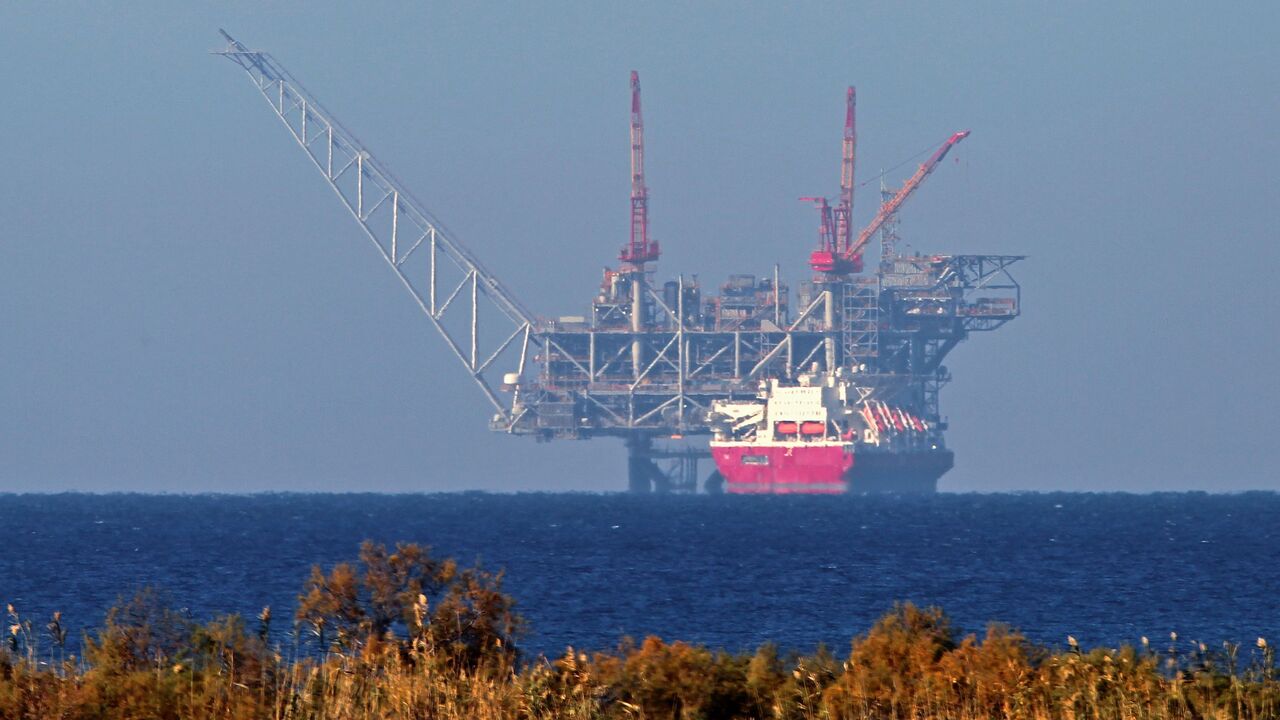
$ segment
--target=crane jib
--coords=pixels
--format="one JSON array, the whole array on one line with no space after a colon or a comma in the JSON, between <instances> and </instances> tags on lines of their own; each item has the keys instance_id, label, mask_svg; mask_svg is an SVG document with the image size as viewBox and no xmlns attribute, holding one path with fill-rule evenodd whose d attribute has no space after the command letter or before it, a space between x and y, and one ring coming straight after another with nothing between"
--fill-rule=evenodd
<instances>
[{"instance_id":1,"label":"crane jib","mask_svg":"<svg viewBox=\"0 0 1280 720\"><path fill-rule=\"evenodd\" d=\"M519 375L525 369L530 341L540 344L534 317L467 247L458 242L372 153L268 53L250 50L222 30L228 47L218 53L241 67L328 184L497 411L499 420L511 422L518 384L504 382L499 390L485 376L498 361L514 363Z\"/></svg>"},{"instance_id":2,"label":"crane jib","mask_svg":"<svg viewBox=\"0 0 1280 720\"><path fill-rule=\"evenodd\" d=\"M872 222L860 233L858 239L845 251L845 258L850 259L860 256L868 241L917 189L953 147L971 134L968 130L954 133L916 172L891 199L884 203Z\"/></svg>"}]
</instances>

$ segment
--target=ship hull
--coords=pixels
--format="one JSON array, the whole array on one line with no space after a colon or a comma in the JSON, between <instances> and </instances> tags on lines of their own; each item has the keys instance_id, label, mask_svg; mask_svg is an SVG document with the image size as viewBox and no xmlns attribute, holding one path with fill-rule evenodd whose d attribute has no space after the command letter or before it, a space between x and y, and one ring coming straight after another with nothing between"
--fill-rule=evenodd
<instances>
[{"instance_id":1,"label":"ship hull","mask_svg":"<svg viewBox=\"0 0 1280 720\"><path fill-rule=\"evenodd\" d=\"M951 450L940 449L936 450L917 450L898 452L857 452L855 466L850 478L849 493L880 493L931 494L937 492L937 481L954 465L954 455Z\"/></svg>"},{"instance_id":2,"label":"ship hull","mask_svg":"<svg viewBox=\"0 0 1280 720\"><path fill-rule=\"evenodd\" d=\"M718 470L725 479L725 489L732 494L841 494L848 491L848 474L854 465L853 444L841 442L829 442L797 444L785 443L711 442L711 453Z\"/></svg>"},{"instance_id":3,"label":"ship hull","mask_svg":"<svg viewBox=\"0 0 1280 720\"><path fill-rule=\"evenodd\" d=\"M808 494L895 493L926 494L936 492L937 480L953 466L953 454L948 450L874 451L855 452L855 444L839 441L797 443L711 442L711 453L718 470L725 480L725 490L732 494Z\"/></svg>"}]
</instances>

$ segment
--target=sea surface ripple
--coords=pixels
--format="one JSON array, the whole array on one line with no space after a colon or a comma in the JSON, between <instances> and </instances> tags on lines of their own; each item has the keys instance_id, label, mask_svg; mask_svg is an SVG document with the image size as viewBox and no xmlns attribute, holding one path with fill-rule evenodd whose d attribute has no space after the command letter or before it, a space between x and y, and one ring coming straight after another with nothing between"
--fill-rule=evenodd
<instances>
[{"instance_id":1,"label":"sea surface ripple","mask_svg":"<svg viewBox=\"0 0 1280 720\"><path fill-rule=\"evenodd\" d=\"M362 540L419 542L439 554L505 571L505 584L531 625L525 648L546 653L612 647L623 636L661 635L739 651L767 641L805 652L823 642L840 652L898 600L942 607L962 631L980 633L993 619L1010 624L1035 640L1059 646L1070 633L1086 645L1136 643L1142 635L1165 641L1169 632L1212 643L1280 637L1280 494L943 494L932 497L749 497L467 493L421 495L331 494L205 495L0 495L0 596L39 629L55 609L71 627L92 628L115 601L145 586L159 587L198 618L234 611L252 619L265 604L287 619L311 566L353 559Z\"/></svg>"}]
</instances>

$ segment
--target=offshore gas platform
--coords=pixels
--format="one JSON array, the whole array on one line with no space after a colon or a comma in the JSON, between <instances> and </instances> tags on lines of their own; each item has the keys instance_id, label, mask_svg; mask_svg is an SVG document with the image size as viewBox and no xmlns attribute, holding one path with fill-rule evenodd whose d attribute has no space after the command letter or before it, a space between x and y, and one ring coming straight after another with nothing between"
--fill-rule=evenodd
<instances>
[{"instance_id":1,"label":"offshore gas platform","mask_svg":"<svg viewBox=\"0 0 1280 720\"><path fill-rule=\"evenodd\" d=\"M639 75L631 73L631 174L630 235L612 268L607 268L587 315L544 317L533 314L455 237L269 53L249 49L222 31L227 46L218 52L241 67L493 408L491 430L541 439L616 437L626 443L628 487L633 492L696 491L700 480L699 459L713 457L716 467L704 481L708 492L931 492L954 460L943 439L947 425L939 409L939 391L951 378L942 360L971 333L992 331L1020 315L1020 287L1008 270L1022 255L930 255L900 252L898 214L906 201L968 132L954 133L899 187L880 186L879 208L870 223L855 235L856 94L847 89L838 199L804 198L819 210L817 249L808 258L814 277L796 287L795 304L775 265L772 276L730 275L714 294L683 275L659 284L652 269L661 251L649 230ZM874 272L864 273L864 257L873 239L879 242L879 262ZM689 446L684 438L711 436L710 447Z\"/></svg>"}]
</instances>

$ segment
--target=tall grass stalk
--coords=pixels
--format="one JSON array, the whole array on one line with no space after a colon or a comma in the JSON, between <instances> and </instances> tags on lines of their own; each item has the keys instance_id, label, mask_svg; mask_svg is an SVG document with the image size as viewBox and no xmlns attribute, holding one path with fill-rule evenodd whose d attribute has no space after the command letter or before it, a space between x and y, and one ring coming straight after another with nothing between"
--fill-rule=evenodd
<instances>
[{"instance_id":1,"label":"tall grass stalk","mask_svg":"<svg viewBox=\"0 0 1280 720\"><path fill-rule=\"evenodd\" d=\"M1280 691L1273 648L1263 638L1245 646L1225 642L1221 650L1172 638L1166 651L1150 645L1085 648L1071 638L1062 650L1038 646L1004 625L991 625L982 636L958 634L941 611L904 604L894 608L839 655L822 648L810 655L782 655L770 643L747 655L651 637L638 643L625 639L612 651L588 654L569 649L557 658L522 656L516 646L523 626L497 575L435 559L421 547L364 545L358 563L314 570L300 595L295 626L284 643L272 638L270 609L263 610L253 631L236 615L198 623L170 609L157 593L145 592L112 608L100 628L83 642L83 658L62 656L66 633L59 614L46 626L53 645L45 662L30 624L9 606L9 639L0 655L0 718L121 718L321 720L671 719L878 720L1209 720L1259 720L1280 717Z\"/></svg>"}]
</instances>

